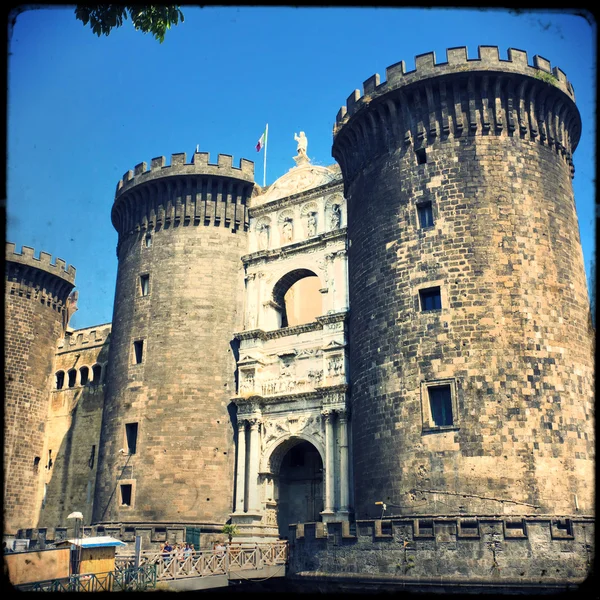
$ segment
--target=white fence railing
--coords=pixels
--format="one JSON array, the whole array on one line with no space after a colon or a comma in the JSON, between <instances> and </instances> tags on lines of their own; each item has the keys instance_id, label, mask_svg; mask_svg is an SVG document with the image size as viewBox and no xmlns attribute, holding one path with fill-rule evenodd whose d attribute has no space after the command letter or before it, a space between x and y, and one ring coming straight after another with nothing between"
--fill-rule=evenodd
<instances>
[{"instance_id":1,"label":"white fence railing","mask_svg":"<svg viewBox=\"0 0 600 600\"><path fill-rule=\"evenodd\" d=\"M259 569L265 566L285 565L288 558L288 547L287 540L269 543L236 543L226 544L216 550L200 551L184 554L174 552L167 554L155 550L141 551L138 566L156 565L157 581L196 577L202 577L227 574L231 570L240 570ZM116 565L121 569L135 566L135 558L134 554L120 554L115 557Z\"/></svg>"}]
</instances>

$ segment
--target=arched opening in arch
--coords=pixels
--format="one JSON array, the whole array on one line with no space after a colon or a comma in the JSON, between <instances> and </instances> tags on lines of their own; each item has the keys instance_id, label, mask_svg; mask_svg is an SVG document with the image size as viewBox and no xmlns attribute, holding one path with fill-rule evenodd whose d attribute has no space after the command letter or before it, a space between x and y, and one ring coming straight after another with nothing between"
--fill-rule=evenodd
<instances>
[{"instance_id":1,"label":"arched opening in arch","mask_svg":"<svg viewBox=\"0 0 600 600\"><path fill-rule=\"evenodd\" d=\"M65 375L64 371L59 371L55 373L56 379L56 389L58 390L62 389L64 385Z\"/></svg>"},{"instance_id":2,"label":"arched opening in arch","mask_svg":"<svg viewBox=\"0 0 600 600\"><path fill-rule=\"evenodd\" d=\"M289 537L289 524L320 521L323 508L323 463L321 455L315 446L308 441L297 438L290 438L277 449L271 459L271 466L277 482L277 522L279 533L282 537Z\"/></svg>"},{"instance_id":3,"label":"arched opening in arch","mask_svg":"<svg viewBox=\"0 0 600 600\"><path fill-rule=\"evenodd\" d=\"M70 388L74 387L76 383L76 379L77 371L76 369L72 369L68 371L68 387Z\"/></svg>"},{"instance_id":4,"label":"arched opening in arch","mask_svg":"<svg viewBox=\"0 0 600 600\"><path fill-rule=\"evenodd\" d=\"M82 386L87 384L88 383L89 375L89 368L86 366L84 366L80 368L80 383Z\"/></svg>"},{"instance_id":5,"label":"arched opening in arch","mask_svg":"<svg viewBox=\"0 0 600 600\"><path fill-rule=\"evenodd\" d=\"M321 285L319 277L312 271L308 269L296 269L283 276L275 285L273 291L273 300L280 315L280 327L284 328L311 322L318 316L322 314L322 298L320 293Z\"/></svg>"},{"instance_id":6,"label":"arched opening in arch","mask_svg":"<svg viewBox=\"0 0 600 600\"><path fill-rule=\"evenodd\" d=\"M93 377L92 381L94 385L98 385L99 384L101 380L102 368L100 364L94 364L92 368L92 375Z\"/></svg>"}]
</instances>

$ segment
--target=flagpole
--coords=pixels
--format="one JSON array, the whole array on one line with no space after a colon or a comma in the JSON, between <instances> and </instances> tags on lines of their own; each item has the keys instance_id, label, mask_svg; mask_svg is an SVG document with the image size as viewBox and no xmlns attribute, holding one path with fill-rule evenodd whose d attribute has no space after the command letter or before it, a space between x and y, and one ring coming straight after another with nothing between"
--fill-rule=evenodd
<instances>
[{"instance_id":1,"label":"flagpole","mask_svg":"<svg viewBox=\"0 0 600 600\"><path fill-rule=\"evenodd\" d=\"M266 124L265 135L264 163L263 182L263 187L267 186L266 185L266 163L267 157L268 135L268 123Z\"/></svg>"}]
</instances>

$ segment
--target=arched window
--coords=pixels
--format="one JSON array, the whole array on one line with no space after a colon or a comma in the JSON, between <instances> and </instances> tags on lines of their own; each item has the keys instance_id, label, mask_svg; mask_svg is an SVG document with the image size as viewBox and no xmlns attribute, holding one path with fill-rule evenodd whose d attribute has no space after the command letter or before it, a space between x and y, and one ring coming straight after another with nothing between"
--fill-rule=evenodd
<instances>
[{"instance_id":1,"label":"arched window","mask_svg":"<svg viewBox=\"0 0 600 600\"><path fill-rule=\"evenodd\" d=\"M318 277L314 272L307 269L297 269L287 274L278 281L273 290L273 300L281 316L280 328L313 322L317 316L322 315L322 298L319 291L322 286Z\"/></svg>"},{"instance_id":2,"label":"arched window","mask_svg":"<svg viewBox=\"0 0 600 600\"><path fill-rule=\"evenodd\" d=\"M92 371L93 379L92 381L94 385L100 384L102 372L102 367L100 364L96 364L92 366Z\"/></svg>"},{"instance_id":3,"label":"arched window","mask_svg":"<svg viewBox=\"0 0 600 600\"><path fill-rule=\"evenodd\" d=\"M59 371L55 373L56 381L56 389L58 390L62 389L64 385L65 375L64 371Z\"/></svg>"},{"instance_id":4,"label":"arched window","mask_svg":"<svg viewBox=\"0 0 600 600\"><path fill-rule=\"evenodd\" d=\"M80 368L80 383L82 386L87 384L88 383L89 375L89 368L86 366L84 366Z\"/></svg>"},{"instance_id":5,"label":"arched window","mask_svg":"<svg viewBox=\"0 0 600 600\"><path fill-rule=\"evenodd\" d=\"M68 373L68 387L71 388L75 386L76 380L77 370L75 369L70 369Z\"/></svg>"}]
</instances>

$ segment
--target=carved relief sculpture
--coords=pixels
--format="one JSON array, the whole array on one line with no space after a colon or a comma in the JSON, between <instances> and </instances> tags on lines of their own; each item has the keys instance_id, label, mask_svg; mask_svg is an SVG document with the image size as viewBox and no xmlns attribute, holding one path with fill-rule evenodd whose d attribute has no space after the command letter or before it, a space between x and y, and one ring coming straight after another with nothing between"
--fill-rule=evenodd
<instances>
[{"instance_id":1,"label":"carved relief sculpture","mask_svg":"<svg viewBox=\"0 0 600 600\"><path fill-rule=\"evenodd\" d=\"M292 231L293 233L292 224L292 219L286 218L283 223L282 230L282 237L284 242L292 242Z\"/></svg>"},{"instance_id":2,"label":"carved relief sculpture","mask_svg":"<svg viewBox=\"0 0 600 600\"><path fill-rule=\"evenodd\" d=\"M258 236L258 244L260 250L264 250L268 249L269 241L269 227L266 223L262 223L257 226Z\"/></svg>"},{"instance_id":3,"label":"carved relief sculpture","mask_svg":"<svg viewBox=\"0 0 600 600\"><path fill-rule=\"evenodd\" d=\"M308 214L307 223L307 236L310 237L316 235L317 221L316 217L316 213L312 212Z\"/></svg>"},{"instance_id":4,"label":"carved relief sculpture","mask_svg":"<svg viewBox=\"0 0 600 600\"><path fill-rule=\"evenodd\" d=\"M341 219L341 212L339 204L334 204L331 208L330 225L332 230L338 229L340 227Z\"/></svg>"}]
</instances>

